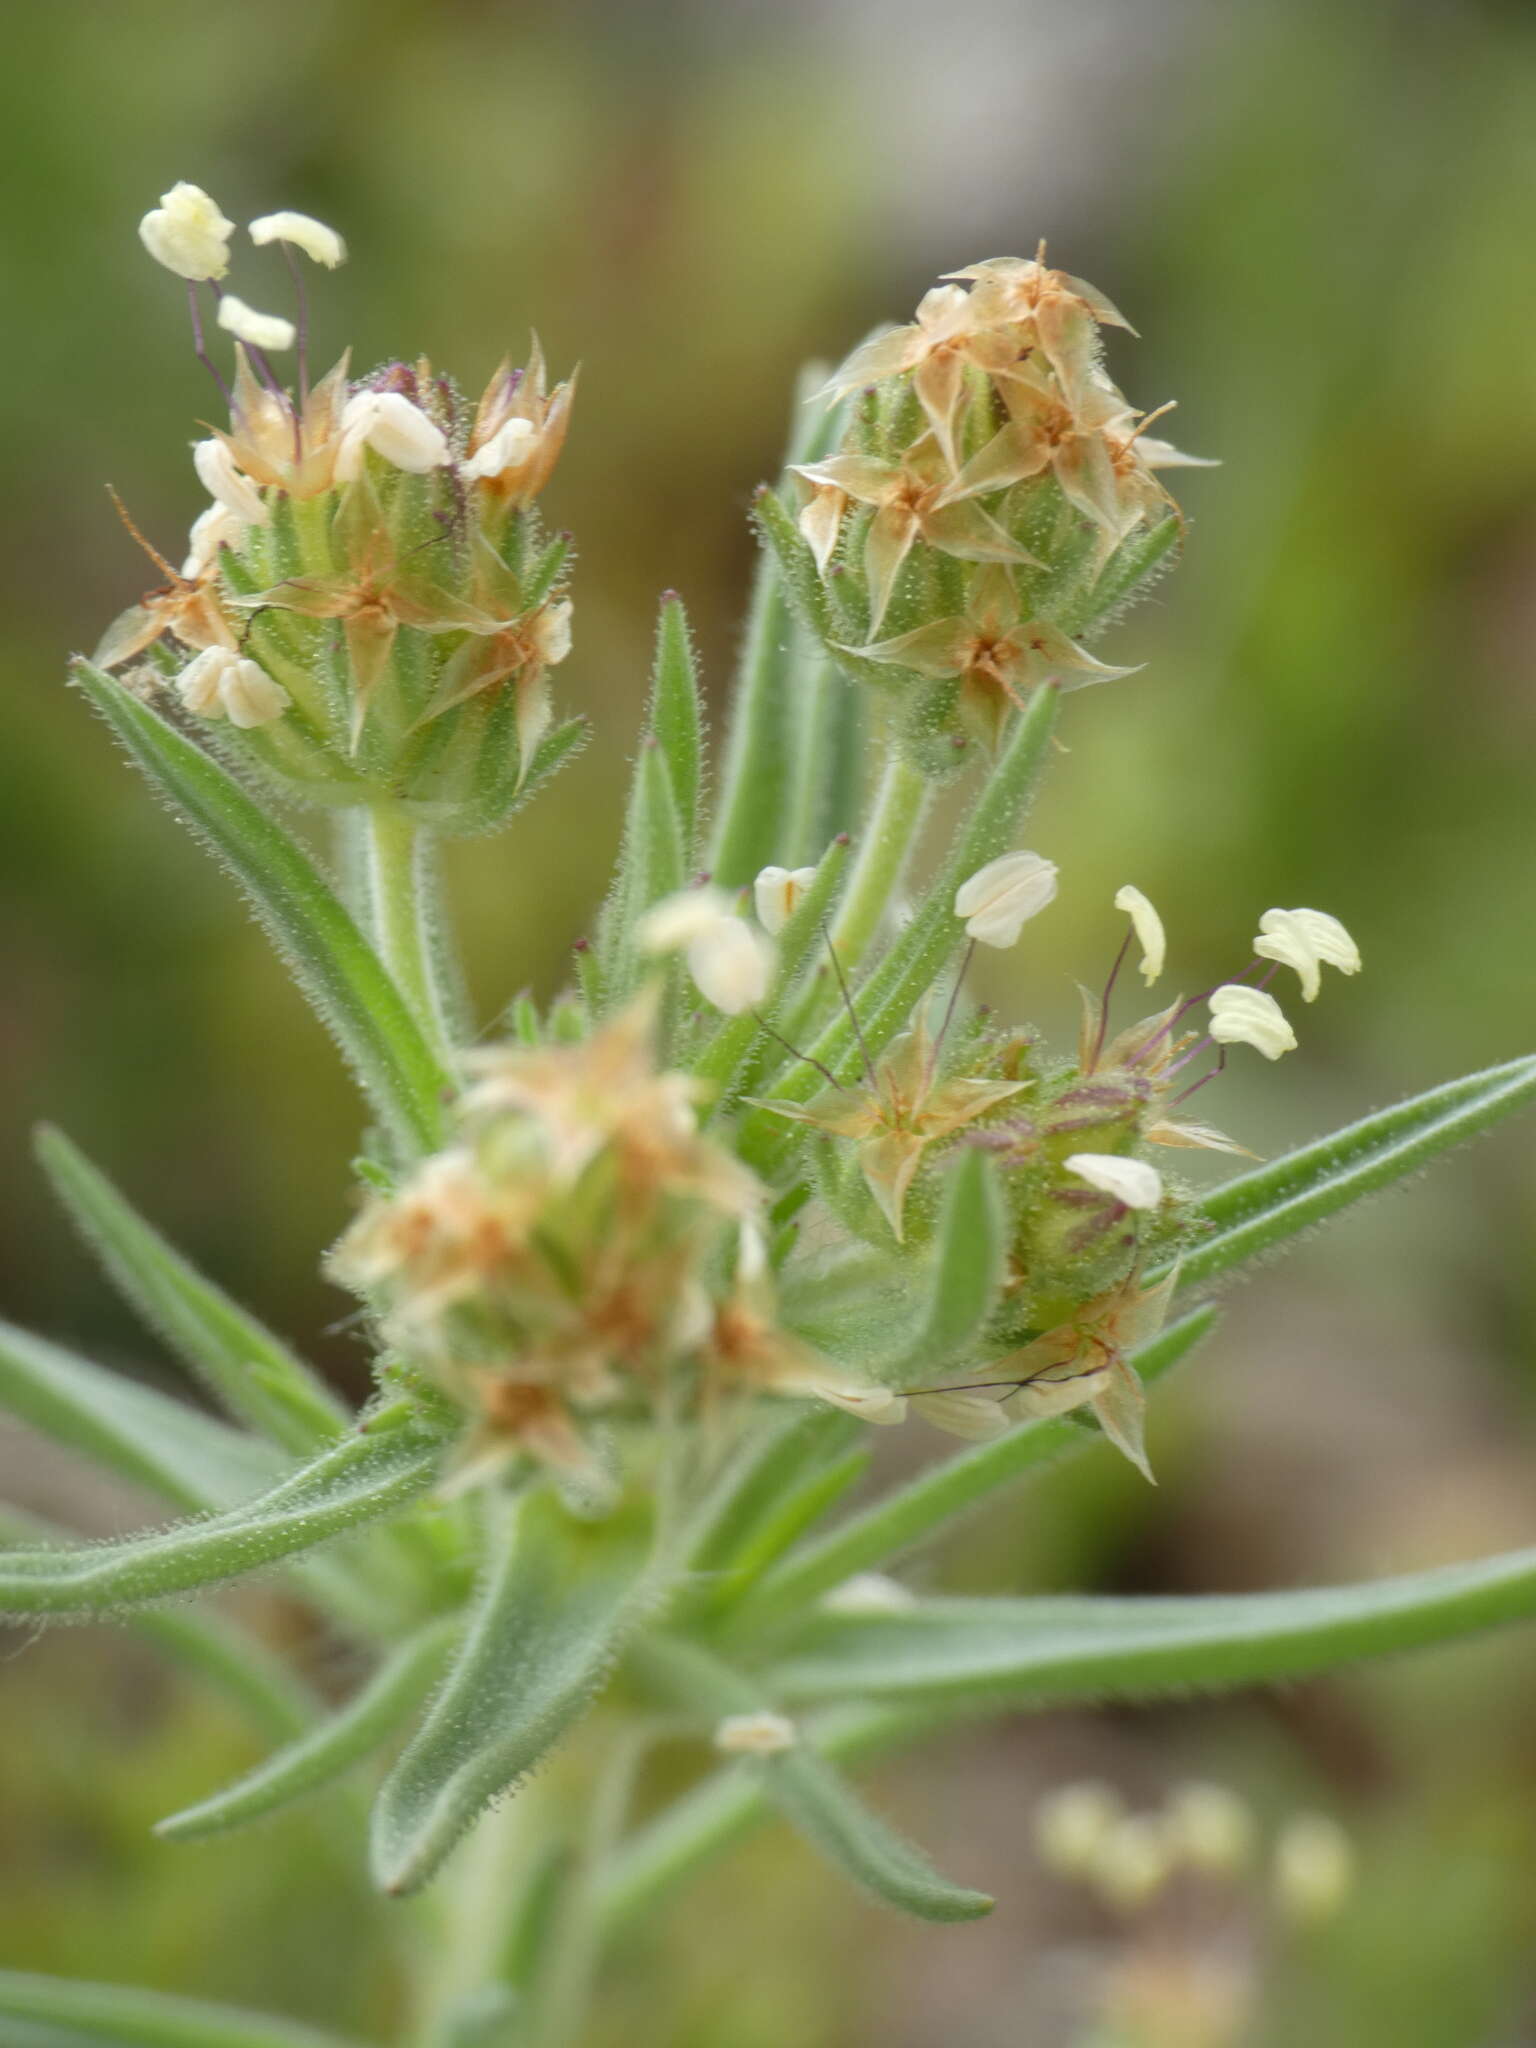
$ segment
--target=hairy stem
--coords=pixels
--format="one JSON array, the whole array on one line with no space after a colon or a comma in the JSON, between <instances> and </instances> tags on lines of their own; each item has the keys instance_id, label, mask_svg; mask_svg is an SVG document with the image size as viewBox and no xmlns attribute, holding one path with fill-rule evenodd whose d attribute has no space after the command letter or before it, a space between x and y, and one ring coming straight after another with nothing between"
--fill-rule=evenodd
<instances>
[{"instance_id":1,"label":"hairy stem","mask_svg":"<svg viewBox=\"0 0 1536 2048\"><path fill-rule=\"evenodd\" d=\"M438 947L432 924L433 887L427 864L430 849L426 834L404 810L381 803L367 810L360 879L365 889L368 924L383 962L438 1050L446 1054L453 1040L450 1019L438 969Z\"/></svg>"},{"instance_id":2,"label":"hairy stem","mask_svg":"<svg viewBox=\"0 0 1536 2048\"><path fill-rule=\"evenodd\" d=\"M869 946L905 874L931 800L931 782L894 751L887 760L832 935L845 969L855 968Z\"/></svg>"}]
</instances>

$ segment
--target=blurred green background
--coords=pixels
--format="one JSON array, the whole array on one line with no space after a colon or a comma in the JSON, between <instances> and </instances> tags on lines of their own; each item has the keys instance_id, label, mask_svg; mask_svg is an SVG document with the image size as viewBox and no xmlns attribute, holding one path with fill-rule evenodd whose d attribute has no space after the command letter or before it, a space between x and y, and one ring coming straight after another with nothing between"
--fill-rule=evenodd
<instances>
[{"instance_id":1,"label":"blurred green background","mask_svg":"<svg viewBox=\"0 0 1536 2048\"><path fill-rule=\"evenodd\" d=\"M524 985L551 993L604 879L659 591L684 591L717 693L728 676L750 561L745 504L777 461L795 367L906 311L941 269L1036 243L1113 295L1145 338L1114 337L1111 369L1143 405L1179 396L1175 439L1226 466L1186 478L1187 559L1108 645L1139 677L1072 700L1063 759L1031 839L1063 865L1063 900L987 992L1059 1027L1120 936L1108 897L1132 878L1162 907L1187 987L1231 972L1268 904L1324 905L1360 937L1367 971L1304 1013L1301 1054L1273 1069L1249 1059L1204 1101L1262 1150L1460 1070L1530 1049L1536 1017L1536 19L1522 6L1173 0L564 0L269 0L261 7L74 0L12 12L0 96L6 373L0 383L0 957L4 962L0 1299L6 1313L138 1372L163 1372L50 1210L25 1153L37 1117L60 1121L206 1266L356 1387L362 1363L315 1261L345 1218L356 1109L328 1048L224 881L151 801L61 675L148 579L101 488L110 480L170 555L201 502L186 450L214 397L191 356L178 289L137 247L137 216L179 177L206 184L233 218L293 205L339 224L354 260L316 288L318 340L359 360L426 351L473 387L537 324L556 372L583 362L575 429L546 506L580 537L576 653L557 680L600 735L551 800L452 863L477 992L491 1010ZM750 2048L1072 2043L1121 1935L1035 1867L1028 1815L1052 1781L1090 1771L1150 1799L1181 1773L1221 1776L1270 1813L1321 1804L1356 1835L1361 1886L1333 1928L1272 1958L1253 2041L1357 2048L1536 2043L1536 1643L1529 1634L1262 1700L1025 1720L884 1774L884 1801L1002 1906L982 1927L911 1933L850 1899L785 1842L765 1837L622 1958L597 2039ZM974 1528L929 1570L956 1585L1199 1590L1375 1573L1531 1540L1536 1449L1536 1187L1529 1124L1480 1147L1241 1289L1221 1335L1154 1414L1158 1492L1097 1455ZM245 1737L114 1635L69 1633L0 1666L0 1964L131 1979L366 2028L388 2025L400 1933L328 1851L324 1814L209 1848L157 1848L146 1827L245 1759ZM7 1491L109 1531L141 1508L0 1438ZM276 303L277 269L247 250L249 296Z\"/></svg>"}]
</instances>

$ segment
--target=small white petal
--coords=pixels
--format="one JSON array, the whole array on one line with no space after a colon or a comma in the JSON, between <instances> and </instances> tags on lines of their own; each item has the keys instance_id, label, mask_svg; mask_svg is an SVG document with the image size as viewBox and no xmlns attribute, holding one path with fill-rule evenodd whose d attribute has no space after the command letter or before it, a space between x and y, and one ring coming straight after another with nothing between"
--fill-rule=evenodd
<instances>
[{"instance_id":1,"label":"small white petal","mask_svg":"<svg viewBox=\"0 0 1536 2048\"><path fill-rule=\"evenodd\" d=\"M162 196L161 205L144 216L139 225L140 240L153 258L182 278L195 282L222 278L228 269L228 241L234 230L215 202L200 188L183 180Z\"/></svg>"},{"instance_id":2,"label":"small white petal","mask_svg":"<svg viewBox=\"0 0 1536 2048\"><path fill-rule=\"evenodd\" d=\"M263 350L283 350L293 346L296 336L295 325L284 317L260 313L234 294L226 292L219 301L217 318L219 326L247 345Z\"/></svg>"},{"instance_id":3,"label":"small white petal","mask_svg":"<svg viewBox=\"0 0 1536 2048\"><path fill-rule=\"evenodd\" d=\"M1124 1156L1093 1153L1077 1153L1064 1160L1065 1167L1094 1188L1132 1209L1149 1210L1157 1208L1162 1198L1162 1179L1157 1170L1145 1161Z\"/></svg>"},{"instance_id":4,"label":"small white petal","mask_svg":"<svg viewBox=\"0 0 1536 2048\"><path fill-rule=\"evenodd\" d=\"M690 941L686 955L689 972L703 996L726 1015L738 1015L762 1001L767 992L773 972L774 951L766 938L741 918L731 916L716 921Z\"/></svg>"},{"instance_id":5,"label":"small white petal","mask_svg":"<svg viewBox=\"0 0 1536 2048\"><path fill-rule=\"evenodd\" d=\"M338 232L313 217L294 211L279 211L252 221L248 227L253 243L265 245L278 241L290 244L324 267L334 268L346 259L345 242Z\"/></svg>"},{"instance_id":6,"label":"small white petal","mask_svg":"<svg viewBox=\"0 0 1536 2048\"><path fill-rule=\"evenodd\" d=\"M1254 948L1257 954L1294 968L1301 982L1304 1000L1312 1002L1319 992L1321 963L1333 965L1348 976L1360 971L1361 962L1358 947L1340 921L1329 914L1304 908L1288 910L1271 908L1262 915Z\"/></svg>"},{"instance_id":7,"label":"small white petal","mask_svg":"<svg viewBox=\"0 0 1536 2048\"><path fill-rule=\"evenodd\" d=\"M932 1426L968 1441L984 1441L1006 1433L1011 1421L1000 1399L978 1393L938 1391L910 1396L912 1411Z\"/></svg>"},{"instance_id":8,"label":"small white petal","mask_svg":"<svg viewBox=\"0 0 1536 2048\"><path fill-rule=\"evenodd\" d=\"M521 417L509 418L463 465L463 474L469 479L487 479L519 466L528 459L537 437L532 421Z\"/></svg>"},{"instance_id":9,"label":"small white petal","mask_svg":"<svg viewBox=\"0 0 1536 2048\"><path fill-rule=\"evenodd\" d=\"M423 474L448 462L450 451L446 435L428 416L402 393L370 391L355 392L341 413L341 440L335 472L342 481L353 481L361 473L363 447L371 447L385 462L410 473Z\"/></svg>"},{"instance_id":10,"label":"small white petal","mask_svg":"<svg viewBox=\"0 0 1536 2048\"><path fill-rule=\"evenodd\" d=\"M779 1754L793 1747L798 1739L794 1722L784 1715L767 1710L730 1716L719 1721L714 1731L714 1746L725 1754L764 1756Z\"/></svg>"},{"instance_id":11,"label":"small white petal","mask_svg":"<svg viewBox=\"0 0 1536 2048\"><path fill-rule=\"evenodd\" d=\"M1115 907L1128 914L1143 955L1140 968L1145 984L1150 987L1162 973L1166 952L1166 942L1163 924L1156 910L1144 893L1130 884L1119 889L1114 899Z\"/></svg>"},{"instance_id":12,"label":"small white petal","mask_svg":"<svg viewBox=\"0 0 1536 2048\"><path fill-rule=\"evenodd\" d=\"M644 913L637 925L637 938L641 951L650 954L662 954L679 950L733 914L731 898L718 888L707 886L680 891L661 900Z\"/></svg>"},{"instance_id":13,"label":"small white petal","mask_svg":"<svg viewBox=\"0 0 1536 2048\"><path fill-rule=\"evenodd\" d=\"M184 706L197 715L212 719L222 718L225 714L222 690L223 679L228 666L238 658L226 647L214 646L201 651L176 677L175 687Z\"/></svg>"},{"instance_id":14,"label":"small white petal","mask_svg":"<svg viewBox=\"0 0 1536 2048\"><path fill-rule=\"evenodd\" d=\"M270 723L281 716L289 703L289 693L254 661L242 658L234 662L223 678L221 692L225 713L231 724L240 729L251 729Z\"/></svg>"},{"instance_id":15,"label":"small white petal","mask_svg":"<svg viewBox=\"0 0 1536 2048\"><path fill-rule=\"evenodd\" d=\"M1046 907L1057 894L1057 867L1033 852L1021 851L1000 856L974 873L958 888L954 901L954 915L965 920L969 937L990 946L1005 950L1015 944L1024 923Z\"/></svg>"},{"instance_id":16,"label":"small white petal","mask_svg":"<svg viewBox=\"0 0 1536 2048\"><path fill-rule=\"evenodd\" d=\"M194 466L198 477L213 498L246 524L264 525L268 518L267 510L255 485L238 468L226 445L215 437L193 444Z\"/></svg>"},{"instance_id":17,"label":"small white petal","mask_svg":"<svg viewBox=\"0 0 1536 2048\"><path fill-rule=\"evenodd\" d=\"M537 615L532 631L534 641L539 657L546 665L554 666L568 657L572 644L573 601L565 597L544 606Z\"/></svg>"},{"instance_id":18,"label":"small white petal","mask_svg":"<svg viewBox=\"0 0 1536 2048\"><path fill-rule=\"evenodd\" d=\"M1278 1003L1266 992L1241 984L1227 984L1216 989L1210 998L1210 1036L1220 1044L1249 1043L1271 1060L1278 1059L1284 1052L1295 1049L1297 1042L1293 1031Z\"/></svg>"},{"instance_id":19,"label":"small white petal","mask_svg":"<svg viewBox=\"0 0 1536 2048\"><path fill-rule=\"evenodd\" d=\"M1077 1371L1057 1377L1042 1375L1018 1388L1006 1398L1003 1405L1009 1416L1018 1421L1046 1419L1071 1412L1091 1402L1107 1389L1111 1376L1107 1366L1093 1370Z\"/></svg>"},{"instance_id":20,"label":"small white petal","mask_svg":"<svg viewBox=\"0 0 1536 2048\"><path fill-rule=\"evenodd\" d=\"M226 546L238 547L243 537L247 522L224 504L215 502L196 518L189 533L189 551L180 572L186 580L199 580L217 566L221 549Z\"/></svg>"},{"instance_id":21,"label":"small white petal","mask_svg":"<svg viewBox=\"0 0 1536 2048\"><path fill-rule=\"evenodd\" d=\"M804 1391L867 1422L881 1426L895 1425L904 1421L907 1409L906 1398L878 1385L857 1386L837 1381L818 1381L807 1385Z\"/></svg>"},{"instance_id":22,"label":"small white petal","mask_svg":"<svg viewBox=\"0 0 1536 2048\"><path fill-rule=\"evenodd\" d=\"M881 1573L869 1572L855 1575L823 1596L819 1604L822 1611L842 1616L876 1616L904 1612L916 1604L914 1593L899 1582Z\"/></svg>"},{"instance_id":23,"label":"small white petal","mask_svg":"<svg viewBox=\"0 0 1536 2048\"><path fill-rule=\"evenodd\" d=\"M816 872L815 867L803 867L792 871L770 865L761 870L754 882L754 903L759 923L771 936L777 936L788 922L806 891L814 880Z\"/></svg>"}]
</instances>

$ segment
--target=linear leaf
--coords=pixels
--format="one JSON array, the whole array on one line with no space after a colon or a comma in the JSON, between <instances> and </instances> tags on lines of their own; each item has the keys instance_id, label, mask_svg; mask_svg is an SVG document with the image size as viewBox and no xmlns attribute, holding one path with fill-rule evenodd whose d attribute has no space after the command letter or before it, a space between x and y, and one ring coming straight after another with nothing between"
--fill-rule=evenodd
<instances>
[{"instance_id":1,"label":"linear leaf","mask_svg":"<svg viewBox=\"0 0 1536 2048\"><path fill-rule=\"evenodd\" d=\"M130 1617L131 1630L173 1661L219 1689L267 1737L283 1741L300 1733L314 1717L317 1701L288 1665L257 1637L227 1617L215 1613L195 1614L173 1611L145 1610ZM69 1533L30 1514L0 1504L0 1543L8 1545L69 1542Z\"/></svg>"},{"instance_id":2,"label":"linear leaf","mask_svg":"<svg viewBox=\"0 0 1536 2048\"><path fill-rule=\"evenodd\" d=\"M51 1342L0 1321L0 1406L43 1434L183 1509L228 1508L270 1483L283 1467L283 1460L271 1447L152 1389L108 1371Z\"/></svg>"},{"instance_id":3,"label":"linear leaf","mask_svg":"<svg viewBox=\"0 0 1536 2048\"><path fill-rule=\"evenodd\" d=\"M696 659L684 603L675 592L664 594L659 613L650 710L650 728L666 760L678 815L685 866L693 862L697 850L703 766L703 718Z\"/></svg>"},{"instance_id":4,"label":"linear leaf","mask_svg":"<svg viewBox=\"0 0 1536 2048\"><path fill-rule=\"evenodd\" d=\"M598 953L605 975L610 1005L620 1005L633 992L637 978L635 926L648 907L681 888L685 877L681 822L666 756L655 737L647 735L642 741L632 773L623 839L612 888L600 919Z\"/></svg>"},{"instance_id":5,"label":"linear leaf","mask_svg":"<svg viewBox=\"0 0 1536 2048\"><path fill-rule=\"evenodd\" d=\"M1447 1083L1392 1106L1223 1184L1198 1203L1198 1212L1215 1230L1188 1250L1179 1265L1181 1285L1200 1285L1246 1259L1265 1254L1352 1203L1414 1173L1442 1151L1485 1130L1536 1097L1536 1058L1526 1057Z\"/></svg>"},{"instance_id":6,"label":"linear leaf","mask_svg":"<svg viewBox=\"0 0 1536 2048\"><path fill-rule=\"evenodd\" d=\"M383 1785L374 1813L372 1866L379 1886L388 1893L406 1893L426 1882L482 1811L535 1767L601 1688L624 1637L644 1612L648 1529L638 1513L622 1512L599 1523L576 1522L546 1489L491 1503L487 1513L489 1570L457 1655L419 1730Z\"/></svg>"},{"instance_id":7,"label":"linear leaf","mask_svg":"<svg viewBox=\"0 0 1536 2048\"><path fill-rule=\"evenodd\" d=\"M231 1786L157 1823L156 1834L175 1840L194 1839L248 1823L326 1785L371 1755L418 1705L439 1672L456 1624L449 1618L427 1626L383 1661L365 1684L337 1711L304 1731Z\"/></svg>"},{"instance_id":8,"label":"linear leaf","mask_svg":"<svg viewBox=\"0 0 1536 2048\"><path fill-rule=\"evenodd\" d=\"M242 886L308 1000L332 1033L384 1123L407 1152L430 1149L439 1137L445 1076L406 1002L366 939L305 851L253 801L225 769L105 673L80 661L73 677L175 814L216 853Z\"/></svg>"},{"instance_id":9,"label":"linear leaf","mask_svg":"<svg viewBox=\"0 0 1536 2048\"><path fill-rule=\"evenodd\" d=\"M294 1454L305 1455L342 1434L352 1419L316 1374L256 1319L200 1274L133 1210L113 1184L61 1132L44 1126L36 1137L37 1154L59 1198L87 1243L96 1251L110 1279L136 1311L238 1419Z\"/></svg>"},{"instance_id":10,"label":"linear leaf","mask_svg":"<svg viewBox=\"0 0 1536 2048\"><path fill-rule=\"evenodd\" d=\"M19 2038L7 2027L4 2037L21 2048L120 2048L353 2048L337 2036L296 2022L125 1986L101 1984L0 1970L0 2018L31 2028Z\"/></svg>"},{"instance_id":11,"label":"linear leaf","mask_svg":"<svg viewBox=\"0 0 1536 2048\"><path fill-rule=\"evenodd\" d=\"M1069 1450L1089 1446L1096 1439L1067 1417L1021 1424L1003 1436L974 1445L930 1467L786 1559L760 1583L743 1606L732 1628L744 1634L812 1603L854 1575L886 1563L939 1532L1028 1471ZM1203 1306L1137 1349L1131 1360L1143 1381L1155 1380L1188 1355L1215 1324L1216 1310Z\"/></svg>"},{"instance_id":12,"label":"linear leaf","mask_svg":"<svg viewBox=\"0 0 1536 2048\"><path fill-rule=\"evenodd\" d=\"M724 769L707 865L726 888L746 885L764 865L784 861L788 849L781 841L794 796L793 774L803 755L806 667L812 651L795 631L778 558L764 545L756 566L741 659L732 687ZM804 463L830 451L841 432L842 410L806 403L825 376L819 368L807 368L798 382L786 463ZM780 499L765 490L757 510L760 529L771 511L788 520Z\"/></svg>"},{"instance_id":13,"label":"linear leaf","mask_svg":"<svg viewBox=\"0 0 1536 2048\"><path fill-rule=\"evenodd\" d=\"M0 1613L18 1616L101 1614L174 1595L269 1566L405 1505L423 1491L435 1476L441 1444L414 1430L350 1436L242 1507L116 1541L69 1549L31 1548L0 1554Z\"/></svg>"},{"instance_id":14,"label":"linear leaf","mask_svg":"<svg viewBox=\"0 0 1536 2048\"><path fill-rule=\"evenodd\" d=\"M797 1739L790 1747L760 1759L742 1760L737 1775L760 1780L764 1794L812 1846L856 1883L887 1904L929 1921L954 1922L977 1918L991 1911L994 1901L985 1894L956 1885L942 1876L922 1853L871 1810L825 1756ZM665 1637L643 1644L638 1657L639 1670L687 1712L716 1721L763 1711L764 1699L758 1686L691 1643Z\"/></svg>"},{"instance_id":15,"label":"linear leaf","mask_svg":"<svg viewBox=\"0 0 1536 2048\"><path fill-rule=\"evenodd\" d=\"M1469 1563L1354 1585L1234 1596L934 1600L892 1617L817 1617L765 1680L786 1701L855 1698L965 1707L1007 1706L1067 1698L1139 1698L1176 1690L1256 1684L1306 1677L1367 1656L1434 1645L1496 1624L1536 1617L1536 1548Z\"/></svg>"},{"instance_id":16,"label":"linear leaf","mask_svg":"<svg viewBox=\"0 0 1536 2048\"><path fill-rule=\"evenodd\" d=\"M894 1385L918 1384L912 1376L941 1370L952 1360L970 1354L980 1341L995 1306L1005 1273L1009 1218L995 1161L980 1151L966 1151L948 1176L931 1259L929 1296L922 1331L890 1381Z\"/></svg>"}]
</instances>

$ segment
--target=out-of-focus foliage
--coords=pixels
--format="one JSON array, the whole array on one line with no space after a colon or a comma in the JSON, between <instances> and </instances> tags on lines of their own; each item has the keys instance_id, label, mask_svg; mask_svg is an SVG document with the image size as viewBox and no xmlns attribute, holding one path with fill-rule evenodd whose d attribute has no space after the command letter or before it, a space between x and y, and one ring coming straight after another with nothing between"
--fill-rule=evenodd
<instances>
[{"instance_id":1,"label":"out-of-focus foliage","mask_svg":"<svg viewBox=\"0 0 1536 2048\"><path fill-rule=\"evenodd\" d=\"M1531 793L1536 776L1536 239L1536 28L1518 8L967 0L494 6L449 0L272 0L261 10L87 1L19 16L0 83L7 375L0 387L0 937L6 975L0 1290L7 1314L119 1360L149 1362L24 1168L26 1127L44 1112L69 1128L204 1266L346 1378L354 1364L316 1253L340 1229L354 1109L325 1045L220 877L152 806L62 676L63 661L151 579L99 488L109 479L169 554L201 501L185 448L210 406L171 282L142 258L133 223L175 178L203 182L233 216L297 205L343 226L355 260L316 290L320 336L371 359L423 349L474 385L536 323L553 362L584 361L576 424L547 510L581 533L576 651L560 682L601 731L554 801L454 859L482 1001L558 984L617 843L619 780L642 698L656 592L684 590L717 688L730 657L748 558L747 493L775 464L795 367L902 313L938 270L1050 238L1057 259L1102 283L1150 338L1113 344L1138 393L1183 392L1175 439L1227 466L1186 480L1188 561L1136 635L1141 678L1073 701L1066 764L1031 831L1064 871L1062 901L987 991L1069 987L1119 940L1109 895L1132 878L1164 909L1189 986L1228 971L1256 912L1272 903L1326 903L1362 940L1367 974L1306 1012L1303 1056L1232 1083L1219 1120L1265 1150L1433 1080L1528 1050L1536 1011ZM885 1796L1007 1904L987 1927L897 1936L771 1842L631 1955L607 2017L614 2041L643 2032L661 1981L682 1972L680 2048L1071 2039L1056 2008L1030 2008L1042 1950L1084 1932L1031 1870L1025 1816L1042 1786L1088 1768L1155 1789L1178 1765L1231 1776L1263 1803L1331 1802L1361 1833L1363 1884L1344 1920L1285 1965L1263 2037L1340 2048L1451 2048L1513 2029L1528 1999L1532 1646L1517 1640L1263 1704L1027 1722ZM1244 1292L1222 1335L1153 1418L1168 1447L1158 1496L1095 1460L988 1518L945 1563L950 1584L1192 1589L1346 1577L1530 1541L1533 1178L1511 1133ZM387 2018L394 1919L322 1867L303 1818L234 1845L154 1846L147 1822L239 1768L239 1741L189 1696L82 1636L4 1682L0 1963L135 1979L366 2027Z\"/></svg>"}]
</instances>

